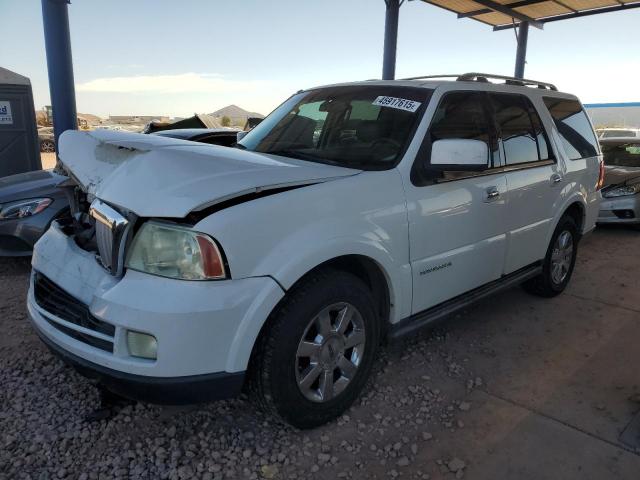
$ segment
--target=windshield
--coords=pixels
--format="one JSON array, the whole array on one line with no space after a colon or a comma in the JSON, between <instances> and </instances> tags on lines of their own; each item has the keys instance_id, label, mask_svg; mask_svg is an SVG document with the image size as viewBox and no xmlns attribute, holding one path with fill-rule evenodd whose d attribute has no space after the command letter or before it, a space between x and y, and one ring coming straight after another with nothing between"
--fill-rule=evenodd
<instances>
[{"instance_id":1,"label":"windshield","mask_svg":"<svg viewBox=\"0 0 640 480\"><path fill-rule=\"evenodd\" d=\"M608 145L602 145L602 150L603 152L605 165L627 167L640 167L640 143L624 143L626 144Z\"/></svg>"},{"instance_id":2,"label":"windshield","mask_svg":"<svg viewBox=\"0 0 640 480\"><path fill-rule=\"evenodd\" d=\"M331 87L303 92L293 96L279 107L238 143L238 147L257 152L274 154L316 162L369 170L384 170L395 166L407 147L432 91L424 88L367 85L361 86Z\"/></svg>"}]
</instances>

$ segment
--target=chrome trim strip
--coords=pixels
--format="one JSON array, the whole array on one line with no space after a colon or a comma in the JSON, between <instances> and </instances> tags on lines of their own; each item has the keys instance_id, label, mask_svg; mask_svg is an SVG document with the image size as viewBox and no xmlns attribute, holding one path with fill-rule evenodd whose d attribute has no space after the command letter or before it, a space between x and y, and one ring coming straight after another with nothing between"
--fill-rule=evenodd
<instances>
[{"instance_id":1,"label":"chrome trim strip","mask_svg":"<svg viewBox=\"0 0 640 480\"><path fill-rule=\"evenodd\" d=\"M95 199L90 205L89 215L102 225L96 225L96 237L100 252L100 260L103 266L109 270L112 275L119 276L122 274L124 262L124 248L130 225L130 223L123 215L107 204L99 199ZM98 239L98 229L105 228L111 235L110 239L106 238ZM104 252L103 249L110 249L110 252Z\"/></svg>"}]
</instances>

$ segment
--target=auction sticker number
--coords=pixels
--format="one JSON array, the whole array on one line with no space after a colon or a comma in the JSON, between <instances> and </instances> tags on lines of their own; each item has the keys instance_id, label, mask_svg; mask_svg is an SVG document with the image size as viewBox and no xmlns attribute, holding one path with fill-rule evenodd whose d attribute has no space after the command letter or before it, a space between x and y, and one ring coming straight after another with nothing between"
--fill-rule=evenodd
<instances>
[{"instance_id":1,"label":"auction sticker number","mask_svg":"<svg viewBox=\"0 0 640 480\"><path fill-rule=\"evenodd\" d=\"M405 99L393 97L385 96L378 96L372 104L383 107L388 107L402 110L411 112L415 112L420 106L421 102Z\"/></svg>"}]
</instances>

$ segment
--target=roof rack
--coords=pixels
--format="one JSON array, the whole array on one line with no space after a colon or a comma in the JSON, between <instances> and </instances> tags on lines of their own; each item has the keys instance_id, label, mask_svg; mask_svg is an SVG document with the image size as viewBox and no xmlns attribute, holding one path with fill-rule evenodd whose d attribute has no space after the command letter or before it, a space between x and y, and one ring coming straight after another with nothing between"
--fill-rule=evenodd
<instances>
[{"instance_id":1,"label":"roof rack","mask_svg":"<svg viewBox=\"0 0 640 480\"><path fill-rule=\"evenodd\" d=\"M401 80L419 80L426 79L449 78L454 78L458 81L474 81L478 82L489 83L489 79L505 80L505 84L521 86L536 86L537 88L557 91L557 87L550 83L526 79L522 79L514 77L482 73L472 72L459 75L459 74L430 75L406 78Z\"/></svg>"}]
</instances>

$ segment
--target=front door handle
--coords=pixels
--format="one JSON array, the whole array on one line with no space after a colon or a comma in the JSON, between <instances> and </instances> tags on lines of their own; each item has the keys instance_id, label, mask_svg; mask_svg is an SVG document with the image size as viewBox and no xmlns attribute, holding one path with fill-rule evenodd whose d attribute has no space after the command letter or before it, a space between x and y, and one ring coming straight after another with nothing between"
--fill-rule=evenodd
<instances>
[{"instance_id":1,"label":"front door handle","mask_svg":"<svg viewBox=\"0 0 640 480\"><path fill-rule=\"evenodd\" d=\"M560 174L556 173L554 173L551 177L551 181L553 185L554 185L558 184L562 182L562 177Z\"/></svg>"},{"instance_id":2,"label":"front door handle","mask_svg":"<svg viewBox=\"0 0 640 480\"><path fill-rule=\"evenodd\" d=\"M500 193L497 187L493 186L486 189L486 201L489 202L494 201L500 197Z\"/></svg>"}]
</instances>

